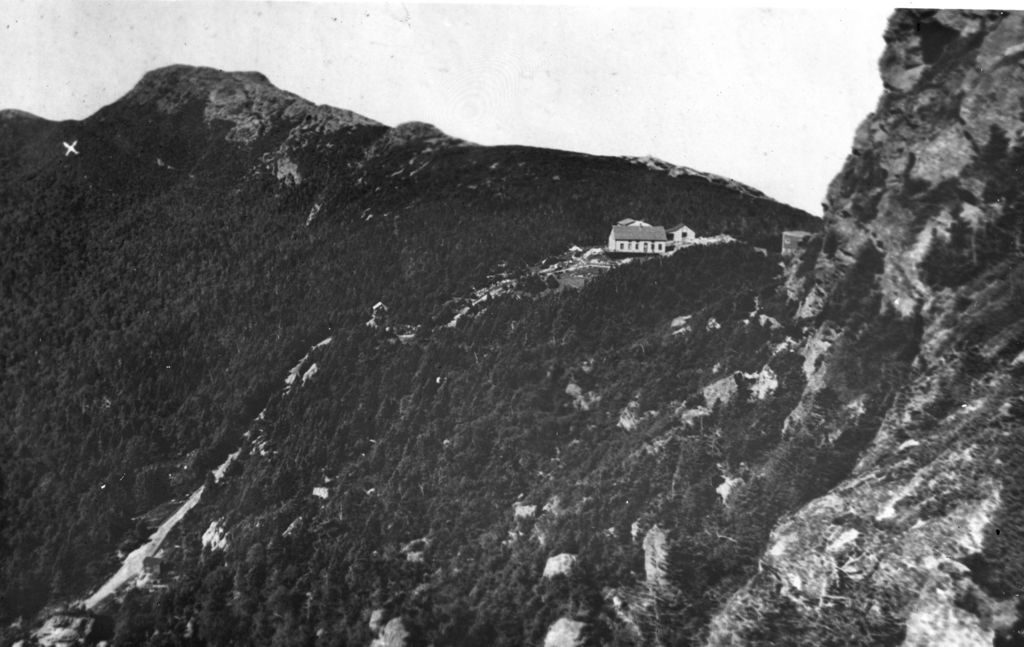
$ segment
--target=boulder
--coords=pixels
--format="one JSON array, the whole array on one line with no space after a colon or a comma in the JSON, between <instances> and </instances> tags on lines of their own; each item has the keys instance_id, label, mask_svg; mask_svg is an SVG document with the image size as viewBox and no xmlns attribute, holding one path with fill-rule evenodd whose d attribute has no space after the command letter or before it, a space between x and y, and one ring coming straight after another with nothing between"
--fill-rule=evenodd
<instances>
[{"instance_id":1,"label":"boulder","mask_svg":"<svg viewBox=\"0 0 1024 647\"><path fill-rule=\"evenodd\" d=\"M572 571L576 563L577 559L575 555L567 553L563 553L548 558L545 565L543 573L543 578L551 578L557 575L569 575Z\"/></svg>"},{"instance_id":2,"label":"boulder","mask_svg":"<svg viewBox=\"0 0 1024 647\"><path fill-rule=\"evenodd\" d=\"M585 626L585 623L564 617L559 619L551 625L544 639L543 647L579 647L583 644L582 637L582 632Z\"/></svg>"},{"instance_id":3,"label":"boulder","mask_svg":"<svg viewBox=\"0 0 1024 647\"><path fill-rule=\"evenodd\" d=\"M388 621L380 631L378 637L370 643L370 647L405 647L408 641L409 633L400 617L395 617Z\"/></svg>"},{"instance_id":4,"label":"boulder","mask_svg":"<svg viewBox=\"0 0 1024 647\"><path fill-rule=\"evenodd\" d=\"M513 506L513 514L515 520L528 520L534 518L536 515L537 509L537 505L531 505L520 503L515 503Z\"/></svg>"},{"instance_id":5,"label":"boulder","mask_svg":"<svg viewBox=\"0 0 1024 647\"><path fill-rule=\"evenodd\" d=\"M644 561L646 580L649 585L660 586L667 584L666 560L667 556L667 533L656 524L646 534L643 541Z\"/></svg>"}]
</instances>

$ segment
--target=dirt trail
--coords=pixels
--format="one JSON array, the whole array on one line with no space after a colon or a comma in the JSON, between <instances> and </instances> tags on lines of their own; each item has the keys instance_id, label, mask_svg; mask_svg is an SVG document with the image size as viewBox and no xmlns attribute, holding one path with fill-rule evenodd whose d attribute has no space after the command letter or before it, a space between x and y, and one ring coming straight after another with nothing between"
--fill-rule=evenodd
<instances>
[{"instance_id":1,"label":"dirt trail","mask_svg":"<svg viewBox=\"0 0 1024 647\"><path fill-rule=\"evenodd\" d=\"M111 595L120 587L143 573L143 563L145 558L155 555L169 533L201 499L205 486L199 486L177 510L160 525L147 542L130 553L125 559L120 569L109 579L91 596L84 603L86 609L91 609Z\"/></svg>"},{"instance_id":2,"label":"dirt trail","mask_svg":"<svg viewBox=\"0 0 1024 647\"><path fill-rule=\"evenodd\" d=\"M170 517L163 521L147 542L127 555L118 571L88 598L84 602L85 609L92 609L109 597L124 585L143 574L143 565L145 558L156 555L169 533L201 500L205 487L200 485ZM309 351L289 373L285 380L285 388L286 392L291 388L298 373L313 351L332 342L332 337L329 337L312 346ZM216 482L220 481L241 452L240 448L225 459L213 472ZM263 418L265 409L257 416L257 421Z\"/></svg>"}]
</instances>

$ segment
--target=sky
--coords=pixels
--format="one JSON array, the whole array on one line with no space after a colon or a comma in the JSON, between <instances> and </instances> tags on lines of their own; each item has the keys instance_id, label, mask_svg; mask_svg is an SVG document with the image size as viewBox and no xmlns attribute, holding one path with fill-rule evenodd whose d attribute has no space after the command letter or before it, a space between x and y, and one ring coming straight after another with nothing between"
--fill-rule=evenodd
<instances>
[{"instance_id":1,"label":"sky","mask_svg":"<svg viewBox=\"0 0 1024 647\"><path fill-rule=\"evenodd\" d=\"M346 108L392 126L409 120L430 122L449 134L481 144L522 144L608 155L650 156L742 181L817 216L829 182L841 168L858 125L874 108L882 90L877 70L889 8L869 5L858 8L741 7L726 3L700 7L630 6L619 4L479 4L296 2L83 1L71 2L0 0L0 108L17 108L51 119L82 119L125 94L150 69L177 63L262 72L277 86L317 103Z\"/></svg>"}]
</instances>

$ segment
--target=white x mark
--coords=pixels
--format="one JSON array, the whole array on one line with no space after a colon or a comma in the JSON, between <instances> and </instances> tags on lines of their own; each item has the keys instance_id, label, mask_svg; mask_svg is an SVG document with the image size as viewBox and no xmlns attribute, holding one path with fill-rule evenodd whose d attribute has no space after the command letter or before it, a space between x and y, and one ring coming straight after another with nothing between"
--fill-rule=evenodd
<instances>
[{"instance_id":1,"label":"white x mark","mask_svg":"<svg viewBox=\"0 0 1024 647\"><path fill-rule=\"evenodd\" d=\"M76 148L78 141L76 140L70 144L63 142L63 145L66 149L65 156L68 156L72 154L79 155L79 153Z\"/></svg>"}]
</instances>

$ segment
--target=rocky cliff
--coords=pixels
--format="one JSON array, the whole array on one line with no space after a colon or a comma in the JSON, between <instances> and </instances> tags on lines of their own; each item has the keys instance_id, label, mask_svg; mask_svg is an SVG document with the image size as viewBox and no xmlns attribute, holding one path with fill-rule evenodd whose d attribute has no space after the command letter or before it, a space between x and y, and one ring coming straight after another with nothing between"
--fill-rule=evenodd
<instances>
[{"instance_id":1,"label":"rocky cliff","mask_svg":"<svg viewBox=\"0 0 1024 647\"><path fill-rule=\"evenodd\" d=\"M850 157L829 188L824 237L791 269L790 294L801 302L798 315L812 330L804 347L808 384L788 423L789 433L805 434L821 443L836 443L873 415L878 430L843 483L784 519L774 528L758 574L735 594L711 622L710 645L762 644L767 641L802 644L1008 645L1022 643L1021 584L1024 580L1024 472L1021 468L1024 425L1024 200L1024 14L1002 12L898 11L890 20L880 70L886 88L876 110L858 129ZM884 361L868 366L850 350L871 355L879 337L900 332L906 343L891 346ZM817 406L826 397L852 414L846 423L818 416Z\"/></svg>"}]
</instances>

